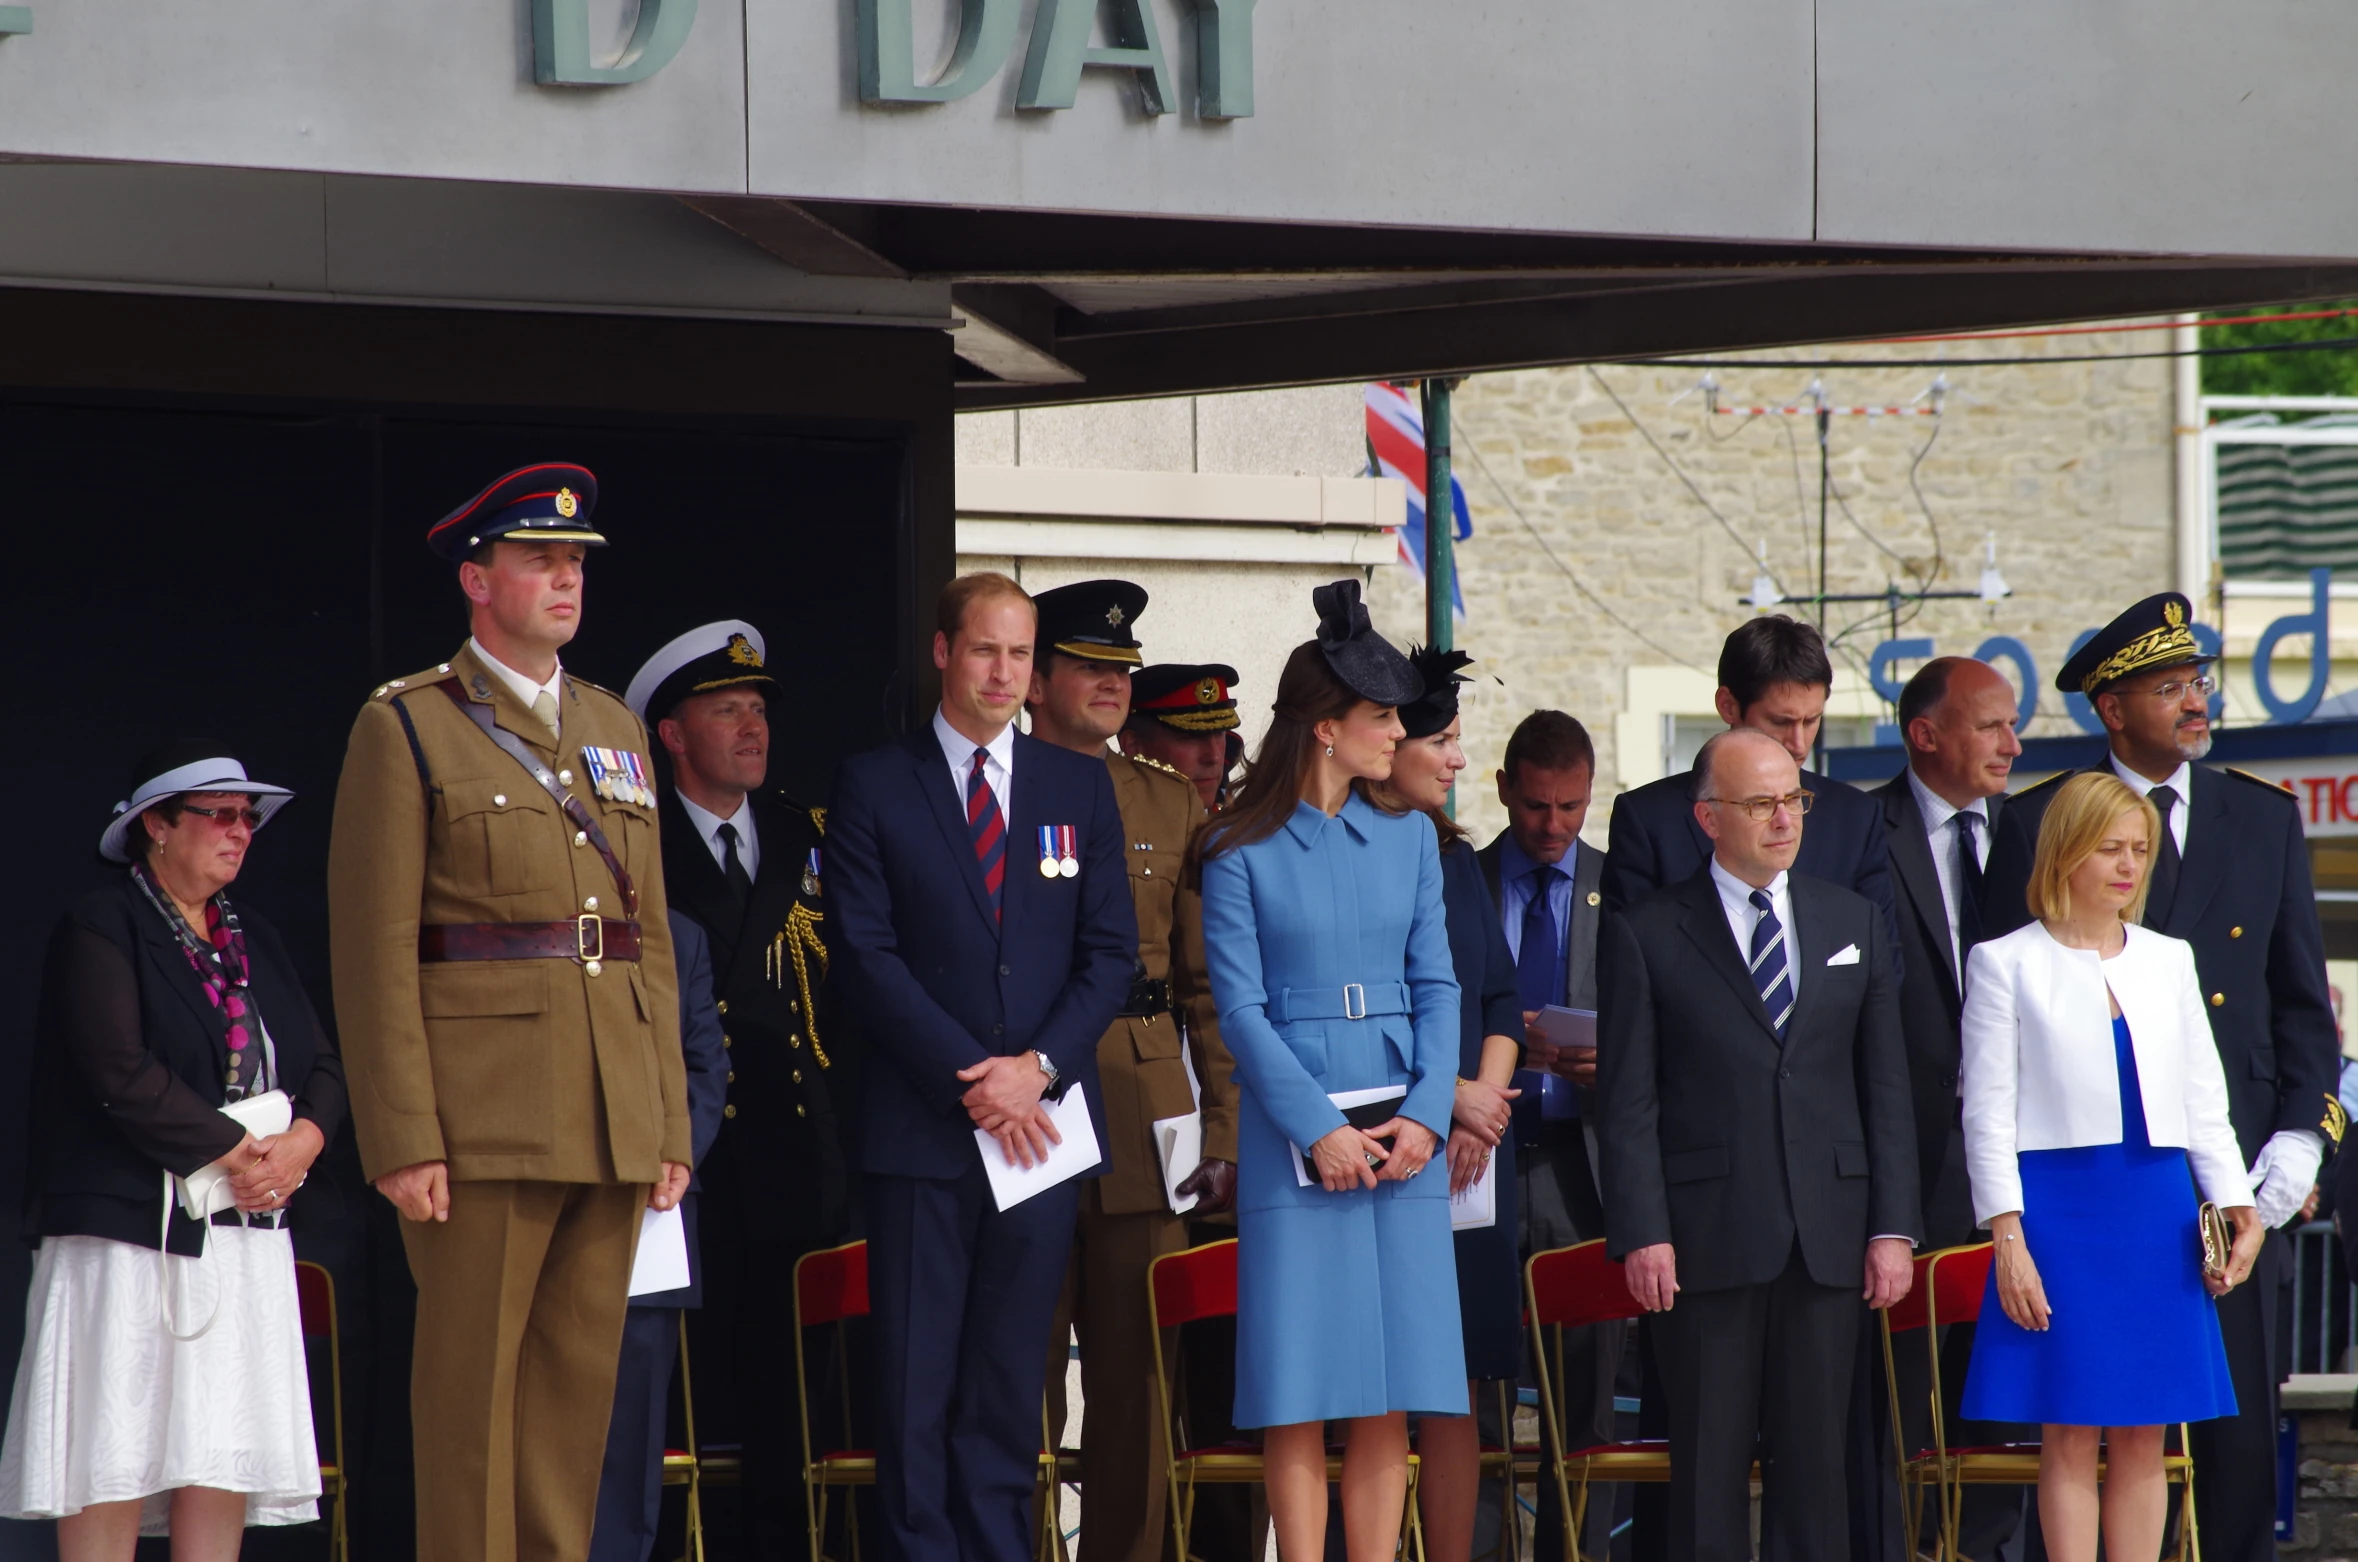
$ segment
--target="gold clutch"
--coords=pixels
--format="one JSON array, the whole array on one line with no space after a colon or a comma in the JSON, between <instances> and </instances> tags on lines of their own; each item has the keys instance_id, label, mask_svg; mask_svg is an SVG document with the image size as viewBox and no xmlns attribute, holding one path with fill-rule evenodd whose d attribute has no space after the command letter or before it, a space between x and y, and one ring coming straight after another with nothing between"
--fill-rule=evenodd
<instances>
[{"instance_id":1,"label":"gold clutch","mask_svg":"<svg viewBox=\"0 0 2358 1562\"><path fill-rule=\"evenodd\" d=\"M2229 1225L2219 1205L2205 1200L2198 1207L2198 1227L2202 1250L2201 1260L2204 1276L2213 1279L2223 1278L2228 1270L2232 1246L2232 1237Z\"/></svg>"}]
</instances>

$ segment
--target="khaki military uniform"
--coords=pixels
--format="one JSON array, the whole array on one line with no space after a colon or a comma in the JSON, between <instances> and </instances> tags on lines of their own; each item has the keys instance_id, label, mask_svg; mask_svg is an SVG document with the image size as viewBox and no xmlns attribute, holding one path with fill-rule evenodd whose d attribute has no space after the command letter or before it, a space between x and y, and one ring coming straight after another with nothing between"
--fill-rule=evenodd
<instances>
[{"instance_id":1,"label":"khaki military uniform","mask_svg":"<svg viewBox=\"0 0 2358 1562\"><path fill-rule=\"evenodd\" d=\"M594 791L584 747L648 754L645 729L616 695L567 677L556 739L469 646L441 667L381 687L355 722L337 795L330 859L331 942L337 1010L363 1167L370 1179L416 1163L446 1161L452 1183L448 1222L401 1223L418 1297L412 1388L420 1556L443 1562L575 1562L588 1551L639 1215L664 1163L691 1160L691 1137L655 807ZM420 927L627 917L606 863L545 790L436 685L453 685L540 758L598 822L638 890L639 959L527 958L420 962Z\"/></svg>"},{"instance_id":2,"label":"khaki military uniform","mask_svg":"<svg viewBox=\"0 0 2358 1562\"><path fill-rule=\"evenodd\" d=\"M1157 1562L1167 1526L1166 1450L1155 1383L1155 1352L1145 1280L1154 1259L1187 1247L1187 1217L1171 1211L1152 1123L1195 1110L1181 1053L1189 1048L1202 1095L1203 1158L1236 1161L1238 1098L1232 1059L1220 1039L1206 968L1199 897L1182 884L1182 860L1193 831L1207 817L1193 783L1171 768L1141 756L1107 755L1122 822L1144 982L1169 982L1171 1012L1118 1017L1098 1044L1108 1173L1084 1184L1074 1254L1054 1330L1049 1377L1052 1419L1061 1424L1067 1329L1078 1327L1086 1415L1081 1461L1086 1518L1080 1542L1082 1562Z\"/></svg>"}]
</instances>

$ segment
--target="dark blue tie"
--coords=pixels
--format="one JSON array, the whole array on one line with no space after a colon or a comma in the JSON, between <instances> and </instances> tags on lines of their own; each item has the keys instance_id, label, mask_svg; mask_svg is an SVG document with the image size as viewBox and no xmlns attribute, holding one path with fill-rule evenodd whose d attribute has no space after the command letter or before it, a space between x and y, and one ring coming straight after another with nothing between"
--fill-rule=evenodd
<instances>
[{"instance_id":1,"label":"dark blue tie","mask_svg":"<svg viewBox=\"0 0 2358 1562\"><path fill-rule=\"evenodd\" d=\"M1525 910L1517 955L1518 992L1522 1008L1529 1011L1564 1003L1567 961L1553 905L1553 885L1565 877L1560 867L1541 864L1528 875L1529 897ZM1519 1070L1512 1082L1523 1093L1512 1107L1516 1144L1527 1147L1538 1142L1541 1121L1570 1119L1577 1116L1577 1100L1571 1082L1554 1074L1535 1070Z\"/></svg>"},{"instance_id":2,"label":"dark blue tie","mask_svg":"<svg viewBox=\"0 0 2358 1562\"><path fill-rule=\"evenodd\" d=\"M1795 990L1788 966L1788 945L1783 928L1774 911L1773 901L1766 891L1755 889L1748 899L1760 914L1754 930L1748 965L1779 1040L1784 1040L1795 1003Z\"/></svg>"}]
</instances>

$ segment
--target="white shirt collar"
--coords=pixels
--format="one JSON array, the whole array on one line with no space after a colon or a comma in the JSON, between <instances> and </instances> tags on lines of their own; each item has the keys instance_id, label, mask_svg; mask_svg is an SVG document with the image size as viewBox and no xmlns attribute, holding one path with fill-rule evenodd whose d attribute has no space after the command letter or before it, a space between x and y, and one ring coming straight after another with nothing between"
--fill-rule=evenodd
<instances>
[{"instance_id":1,"label":"white shirt collar","mask_svg":"<svg viewBox=\"0 0 2358 1562\"><path fill-rule=\"evenodd\" d=\"M950 724L938 704L933 717L933 731L950 765L963 778L971 765L973 753L977 745ZM1014 724L1010 721L985 748L987 753L986 774L994 766L1001 776L1011 776L1015 737Z\"/></svg>"},{"instance_id":2,"label":"white shirt collar","mask_svg":"<svg viewBox=\"0 0 2358 1562\"><path fill-rule=\"evenodd\" d=\"M1722 901L1732 912L1740 908L1748 921L1757 913L1750 900L1755 888L1729 872L1714 856L1709 863L1711 876ZM1780 872L1765 889L1772 901L1781 907L1789 904L1789 872ZM1790 925L1790 919L1780 911L1780 919Z\"/></svg>"},{"instance_id":3,"label":"white shirt collar","mask_svg":"<svg viewBox=\"0 0 2358 1562\"><path fill-rule=\"evenodd\" d=\"M487 667L518 699L528 711L533 709L538 695L546 691L554 699L562 695L563 670L560 662L546 684L536 683L523 673L509 667L494 656L476 639L470 635L469 646Z\"/></svg>"},{"instance_id":4,"label":"white shirt collar","mask_svg":"<svg viewBox=\"0 0 2358 1562\"><path fill-rule=\"evenodd\" d=\"M1710 861L1709 870L1740 959L1749 960L1752 939L1760 918L1759 910L1750 901L1755 889L1725 869L1714 856ZM1797 997L1802 977L1801 948L1790 895L1790 873L1781 871L1765 889L1786 941L1788 978Z\"/></svg>"},{"instance_id":5,"label":"white shirt collar","mask_svg":"<svg viewBox=\"0 0 2358 1562\"><path fill-rule=\"evenodd\" d=\"M750 876L758 877L759 846L754 818L747 804L748 799L741 799L736 813L725 819L698 805L675 786L673 792L690 822L706 845L716 863L725 866L725 854L717 832L723 823L731 824L737 833L739 861Z\"/></svg>"},{"instance_id":6,"label":"white shirt collar","mask_svg":"<svg viewBox=\"0 0 2358 1562\"><path fill-rule=\"evenodd\" d=\"M2148 795L2158 786L2167 785L2173 788L2181 810L2190 802L2192 762L2184 760L2172 775L2160 782L2150 780L2123 762L2118 755L2108 753L2108 760L2114 772L2142 797Z\"/></svg>"},{"instance_id":7,"label":"white shirt collar","mask_svg":"<svg viewBox=\"0 0 2358 1562\"><path fill-rule=\"evenodd\" d=\"M1988 825L1988 807L1986 798L1976 798L1963 809L1949 803L1926 785L1910 765L1905 772L1928 835L1947 825L1959 812L1970 812L1980 817L1985 832Z\"/></svg>"}]
</instances>

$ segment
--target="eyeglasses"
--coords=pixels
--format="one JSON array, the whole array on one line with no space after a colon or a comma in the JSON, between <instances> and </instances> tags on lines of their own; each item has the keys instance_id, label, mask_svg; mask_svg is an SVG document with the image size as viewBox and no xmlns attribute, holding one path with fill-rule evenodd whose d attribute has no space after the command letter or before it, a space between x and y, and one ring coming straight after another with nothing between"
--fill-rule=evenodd
<instances>
[{"instance_id":1,"label":"eyeglasses","mask_svg":"<svg viewBox=\"0 0 2358 1562\"><path fill-rule=\"evenodd\" d=\"M2176 702L2190 691L2206 699L2216 691L2217 685L2216 680L2207 674L2188 680L2173 680L2152 686L2139 692L2156 697L2166 702Z\"/></svg>"},{"instance_id":2,"label":"eyeglasses","mask_svg":"<svg viewBox=\"0 0 2358 1562\"><path fill-rule=\"evenodd\" d=\"M206 807L191 803L183 805L183 812L201 816L212 822L217 829L227 830L242 821L250 830L258 830L264 817L260 810L252 806L232 807Z\"/></svg>"},{"instance_id":3,"label":"eyeglasses","mask_svg":"<svg viewBox=\"0 0 2358 1562\"><path fill-rule=\"evenodd\" d=\"M1814 794L1804 789L1780 796L1762 796L1744 799L1705 799L1712 803L1741 810L1754 822L1767 822L1781 806L1798 815L1806 815L1814 804Z\"/></svg>"}]
</instances>

